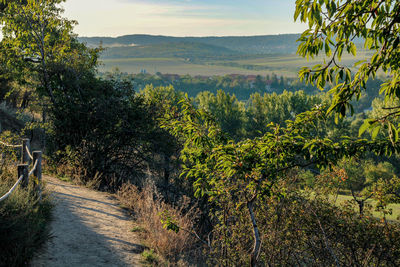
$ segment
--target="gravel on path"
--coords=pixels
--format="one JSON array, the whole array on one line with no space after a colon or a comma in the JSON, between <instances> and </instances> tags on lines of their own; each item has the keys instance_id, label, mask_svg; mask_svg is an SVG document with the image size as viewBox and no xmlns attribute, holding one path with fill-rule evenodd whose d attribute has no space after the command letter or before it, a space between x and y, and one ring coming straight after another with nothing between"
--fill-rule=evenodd
<instances>
[{"instance_id":1,"label":"gravel on path","mask_svg":"<svg viewBox=\"0 0 400 267\"><path fill-rule=\"evenodd\" d=\"M51 192L55 202L55 207L53 211L54 220L51 224L51 233L53 237L46 246L43 253L33 260L31 266L35 267L90 266L140 266L141 253L143 249L137 236L131 232L132 227L132 223L129 217L119 206L115 198L110 194L96 191L86 188L64 182L52 177L47 176L43 177L47 184L47 190Z\"/></svg>"}]
</instances>

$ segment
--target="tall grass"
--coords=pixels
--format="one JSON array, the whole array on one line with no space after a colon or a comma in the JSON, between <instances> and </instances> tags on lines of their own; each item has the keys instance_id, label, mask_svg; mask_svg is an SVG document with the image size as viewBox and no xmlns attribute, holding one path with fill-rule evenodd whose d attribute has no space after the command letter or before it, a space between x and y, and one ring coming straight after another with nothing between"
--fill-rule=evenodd
<instances>
[{"instance_id":1,"label":"tall grass","mask_svg":"<svg viewBox=\"0 0 400 267\"><path fill-rule=\"evenodd\" d=\"M200 256L201 252L195 238L187 231L180 231L176 233L163 228L161 221L163 212L167 211L168 213L182 229L193 230L195 220L197 216L198 212L195 208L188 209L189 206L188 199L183 198L180 204L175 206L165 203L152 182L148 181L144 187L140 190L135 186L128 184L123 185L118 193L118 197L123 206L133 211L135 216L135 221L138 225L132 230L136 232L141 232L145 241L145 245L153 249L162 257L164 262L169 262L169 264L189 265L187 262L189 257L193 259Z\"/></svg>"}]
</instances>

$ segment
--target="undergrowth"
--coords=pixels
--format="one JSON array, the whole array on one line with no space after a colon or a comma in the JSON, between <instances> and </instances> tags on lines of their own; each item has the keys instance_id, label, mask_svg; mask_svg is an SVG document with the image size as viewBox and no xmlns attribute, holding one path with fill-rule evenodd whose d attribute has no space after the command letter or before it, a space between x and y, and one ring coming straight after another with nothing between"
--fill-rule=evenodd
<instances>
[{"instance_id":1,"label":"undergrowth","mask_svg":"<svg viewBox=\"0 0 400 267\"><path fill-rule=\"evenodd\" d=\"M133 228L144 240L145 245L151 248L143 254L144 259L147 263L154 264L157 260L157 265L176 266L188 266L201 258L202 249L195 237L188 231L179 231L178 233L170 231L164 228L161 222L163 213L168 212L182 229L186 229L192 231L194 230L194 224L199 213L196 208L189 208L189 203L187 198L183 197L179 204L175 206L166 203L151 181L147 181L145 186L140 190L136 186L129 184L123 185L118 193L118 198L122 205L134 212L135 221L137 226ZM155 252L158 256L154 256Z\"/></svg>"},{"instance_id":2,"label":"undergrowth","mask_svg":"<svg viewBox=\"0 0 400 267\"><path fill-rule=\"evenodd\" d=\"M40 203L31 184L28 189L17 188L9 198L0 203L0 266L21 266L28 265L33 256L40 251L40 247L50 238L49 225L51 219L52 203L45 193ZM12 170L16 169L13 165L11 169L3 165L0 169L0 196L3 196L12 186L16 180L16 175Z\"/></svg>"}]
</instances>

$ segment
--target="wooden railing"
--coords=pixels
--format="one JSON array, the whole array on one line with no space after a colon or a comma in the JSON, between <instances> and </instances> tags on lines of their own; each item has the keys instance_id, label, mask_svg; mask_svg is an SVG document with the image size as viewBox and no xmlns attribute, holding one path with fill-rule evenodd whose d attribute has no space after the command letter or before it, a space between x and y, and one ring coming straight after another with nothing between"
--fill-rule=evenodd
<instances>
[{"instance_id":1,"label":"wooden railing","mask_svg":"<svg viewBox=\"0 0 400 267\"><path fill-rule=\"evenodd\" d=\"M0 198L0 202L8 198L15 190L20 183L22 188L27 188L29 184L29 178L33 175L35 178L35 189L37 192L40 200L41 200L42 194L42 151L35 151L31 152L29 139L22 139L22 143L19 145L14 145L5 143L0 141L0 147L3 146L13 148L21 148L21 162L18 166L18 175L16 183L13 186L7 193ZM30 172L29 170L29 166L32 165Z\"/></svg>"}]
</instances>

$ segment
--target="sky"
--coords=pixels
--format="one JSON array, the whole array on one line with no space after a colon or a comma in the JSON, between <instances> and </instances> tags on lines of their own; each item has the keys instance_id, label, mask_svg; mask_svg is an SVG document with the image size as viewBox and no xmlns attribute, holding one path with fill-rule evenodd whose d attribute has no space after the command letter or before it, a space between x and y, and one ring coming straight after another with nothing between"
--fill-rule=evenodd
<instances>
[{"instance_id":1,"label":"sky","mask_svg":"<svg viewBox=\"0 0 400 267\"><path fill-rule=\"evenodd\" d=\"M64 16L79 22L74 31L81 36L109 36L113 37L130 34L144 34L178 36L225 36L260 35L294 33L300 33L307 27L303 24L293 22L293 17L295 6L295 0L68 0L63 5L65 11Z\"/></svg>"}]
</instances>

